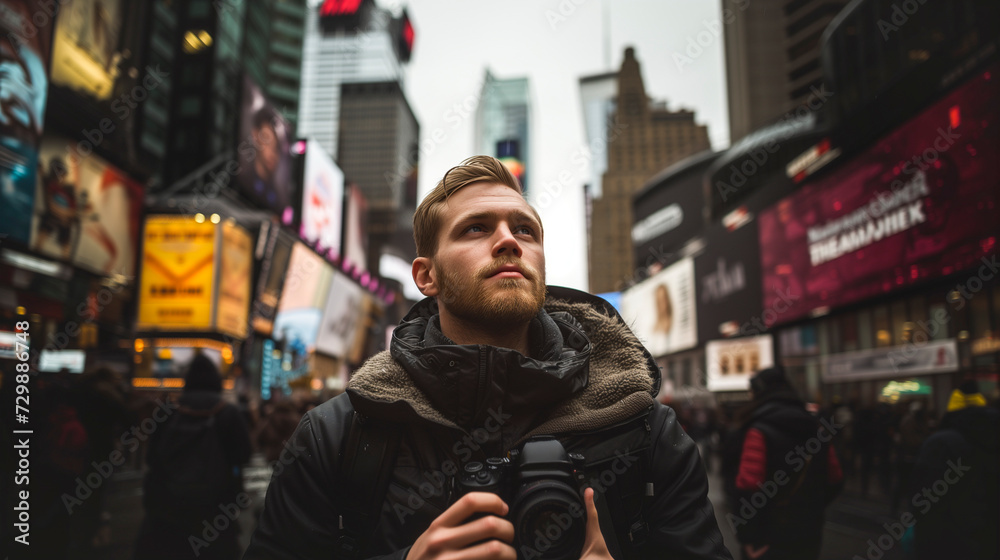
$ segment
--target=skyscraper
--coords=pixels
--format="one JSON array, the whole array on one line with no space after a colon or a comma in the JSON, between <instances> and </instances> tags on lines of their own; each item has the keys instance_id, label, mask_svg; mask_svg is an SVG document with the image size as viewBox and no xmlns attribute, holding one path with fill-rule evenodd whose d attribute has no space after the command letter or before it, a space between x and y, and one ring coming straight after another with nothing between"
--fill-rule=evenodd
<instances>
[{"instance_id":1,"label":"skyscraper","mask_svg":"<svg viewBox=\"0 0 1000 560\"><path fill-rule=\"evenodd\" d=\"M247 39L244 44L244 64L247 73L255 83L260 84L265 94L294 130L298 117L303 45L307 12L306 0L271 0L247 3Z\"/></svg>"},{"instance_id":2,"label":"skyscraper","mask_svg":"<svg viewBox=\"0 0 1000 560\"><path fill-rule=\"evenodd\" d=\"M316 139L334 158L338 154L339 122L341 111L341 85L347 83L395 82L405 87L405 65L409 60L414 38L414 32L406 11L396 18L388 11L375 6L374 0L349 1L337 0L327 0L308 10L303 54L298 127L298 136Z\"/></svg>"},{"instance_id":3,"label":"skyscraper","mask_svg":"<svg viewBox=\"0 0 1000 560\"><path fill-rule=\"evenodd\" d=\"M374 272L378 271L381 254L390 246L394 248L392 252L405 259L411 260L416 257L412 233L412 218L416 203L416 186L419 125L397 81L342 84L341 91L338 152L336 158L348 181L355 184L360 188L368 202L368 219L367 230L369 242L367 269Z\"/></svg>"},{"instance_id":4,"label":"skyscraper","mask_svg":"<svg viewBox=\"0 0 1000 560\"><path fill-rule=\"evenodd\" d=\"M600 197L602 193L602 179L608 165L607 145L608 139L608 132L613 126L617 88L618 74L613 72L579 78L580 90L589 161L589 191L593 197Z\"/></svg>"},{"instance_id":5,"label":"skyscraper","mask_svg":"<svg viewBox=\"0 0 1000 560\"><path fill-rule=\"evenodd\" d=\"M501 160L520 181L526 192L529 186L527 173L530 169L530 99L528 78L498 79L487 70L485 74L479 105L476 112L475 131L476 153L493 156Z\"/></svg>"},{"instance_id":6,"label":"skyscraper","mask_svg":"<svg viewBox=\"0 0 1000 560\"><path fill-rule=\"evenodd\" d=\"M756 0L737 6L732 0L722 0L724 14L729 13L724 26L726 69L730 125L730 139L733 144L753 131L776 120L803 103L823 84L820 57L820 39L825 28L848 2L841 0Z\"/></svg>"},{"instance_id":7,"label":"skyscraper","mask_svg":"<svg viewBox=\"0 0 1000 560\"><path fill-rule=\"evenodd\" d=\"M146 59L149 66L163 68L163 82L149 95L150 103L141 106L140 144L146 151L161 158L163 185L172 185L214 158L236 149L242 96L246 94L239 85L245 73L293 127L297 113L300 67L306 0L263 0L252 2L240 0L220 0L214 3L199 0L157 1L148 12L149 28Z\"/></svg>"},{"instance_id":8,"label":"skyscraper","mask_svg":"<svg viewBox=\"0 0 1000 560\"><path fill-rule=\"evenodd\" d=\"M710 147L706 125L696 125L693 111L669 111L665 102L653 103L646 95L639 65L633 48L627 48L617 79L617 97L613 124L607 133L607 170L603 176L601 197L593 200L589 263L589 288L592 293L618 291L634 272L631 230L633 225L632 198L651 176L673 163Z\"/></svg>"}]
</instances>

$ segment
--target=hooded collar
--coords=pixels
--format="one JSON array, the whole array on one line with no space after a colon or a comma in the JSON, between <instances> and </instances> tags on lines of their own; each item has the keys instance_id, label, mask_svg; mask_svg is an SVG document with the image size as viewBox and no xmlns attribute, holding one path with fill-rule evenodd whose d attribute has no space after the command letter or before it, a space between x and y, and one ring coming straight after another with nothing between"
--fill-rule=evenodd
<instances>
[{"instance_id":1,"label":"hooded collar","mask_svg":"<svg viewBox=\"0 0 1000 560\"><path fill-rule=\"evenodd\" d=\"M514 350L484 345L457 345L440 332L436 303L430 298L417 303L394 331L390 350L374 356L352 376L347 391L354 407L364 414L398 421L421 419L467 431L489 424L490 419L503 419L502 445L507 446L537 433L551 433L596 429L628 419L649 408L659 387L659 373L654 361L614 309L600 298L571 289L550 287L544 308L532 321L529 331L533 356L525 356Z\"/></svg>"},{"instance_id":2,"label":"hooded collar","mask_svg":"<svg viewBox=\"0 0 1000 560\"><path fill-rule=\"evenodd\" d=\"M591 345L580 324L567 313L541 310L530 323L529 336L533 357L526 356L515 350L487 345L457 345L440 331L440 317L434 299L426 299L413 307L393 334L390 349L391 356L407 371L414 384L427 398L432 406L460 426L467 429L484 423L491 412L503 408L506 412L520 415L550 407L553 403L566 399L587 385Z\"/></svg>"}]
</instances>

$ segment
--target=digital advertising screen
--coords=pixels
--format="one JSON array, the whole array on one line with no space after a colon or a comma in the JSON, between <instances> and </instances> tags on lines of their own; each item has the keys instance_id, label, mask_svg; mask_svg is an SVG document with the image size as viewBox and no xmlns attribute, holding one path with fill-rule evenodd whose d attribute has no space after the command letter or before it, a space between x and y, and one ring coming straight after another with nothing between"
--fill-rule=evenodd
<instances>
[{"instance_id":1,"label":"digital advertising screen","mask_svg":"<svg viewBox=\"0 0 1000 560\"><path fill-rule=\"evenodd\" d=\"M295 190L292 179L292 162L290 149L292 144L291 128L279 112L265 97L259 86L246 76L243 80L243 93L241 109L238 155L240 165L239 182L240 191L250 199L275 211L285 226L295 222Z\"/></svg>"},{"instance_id":2,"label":"digital advertising screen","mask_svg":"<svg viewBox=\"0 0 1000 560\"><path fill-rule=\"evenodd\" d=\"M243 339L248 335L248 318L251 290L250 278L253 268L253 241L248 232L238 225L226 221L221 224L222 246L219 255L219 275L215 326L218 331Z\"/></svg>"},{"instance_id":3,"label":"digital advertising screen","mask_svg":"<svg viewBox=\"0 0 1000 560\"><path fill-rule=\"evenodd\" d=\"M316 343L316 349L324 354L345 358L352 347L358 329L358 324L362 322L364 309L364 300L365 294L363 289L342 273L335 271L330 288Z\"/></svg>"},{"instance_id":4,"label":"digital advertising screen","mask_svg":"<svg viewBox=\"0 0 1000 560\"><path fill-rule=\"evenodd\" d=\"M35 187L38 162L38 150L43 130L48 88L48 65L52 32L52 18L40 18L41 26L31 16L43 12L43 0L0 0L0 109L0 232L26 244L30 242L36 191Z\"/></svg>"},{"instance_id":5,"label":"digital advertising screen","mask_svg":"<svg viewBox=\"0 0 1000 560\"><path fill-rule=\"evenodd\" d=\"M215 266L216 226L208 221L197 222L193 216L148 216L145 223L144 246L138 303L138 317L137 328L151 330L204 330L212 327L213 289Z\"/></svg>"},{"instance_id":6,"label":"digital advertising screen","mask_svg":"<svg viewBox=\"0 0 1000 560\"><path fill-rule=\"evenodd\" d=\"M348 263L357 270L362 271L367 270L367 227L368 203L360 188L355 185L350 185L347 190L347 207L345 215L345 233L343 257L343 262Z\"/></svg>"},{"instance_id":7,"label":"digital advertising screen","mask_svg":"<svg viewBox=\"0 0 1000 560\"><path fill-rule=\"evenodd\" d=\"M24 333L19 333L11 331L0 331L0 358L7 359L15 359L23 353L30 351L30 336Z\"/></svg>"},{"instance_id":8,"label":"digital advertising screen","mask_svg":"<svg viewBox=\"0 0 1000 560\"><path fill-rule=\"evenodd\" d=\"M661 356L693 347L697 344L697 325L695 309L695 298L694 265L692 259L687 258L674 263L658 273L622 293L622 317L654 357Z\"/></svg>"},{"instance_id":9,"label":"digital advertising screen","mask_svg":"<svg viewBox=\"0 0 1000 560\"><path fill-rule=\"evenodd\" d=\"M675 252L704 229L703 209L705 201L702 185L703 174L714 159L714 154L703 152L666 169L648 181L645 187L633 199L634 224L631 233L637 266L647 267Z\"/></svg>"},{"instance_id":10,"label":"digital advertising screen","mask_svg":"<svg viewBox=\"0 0 1000 560\"><path fill-rule=\"evenodd\" d=\"M760 251L758 244L758 228L756 220L751 220L734 229L727 228L722 224L713 224L704 231L705 250L695 256L694 261L697 290L698 337L704 341L735 336L746 336L752 334L763 334L763 323L753 319L763 317L761 298Z\"/></svg>"},{"instance_id":11,"label":"digital advertising screen","mask_svg":"<svg viewBox=\"0 0 1000 560\"><path fill-rule=\"evenodd\" d=\"M303 188L300 229L300 236L308 242L315 243L324 251L331 249L339 256L341 249L341 231L343 220L344 174L318 142L310 139L307 143L303 181Z\"/></svg>"},{"instance_id":12,"label":"digital advertising screen","mask_svg":"<svg viewBox=\"0 0 1000 560\"><path fill-rule=\"evenodd\" d=\"M297 355L303 359L314 351L323 313L333 277L334 269L319 256L302 243L296 243L292 250L285 276L285 282L274 323L272 338L282 347L283 353L293 349Z\"/></svg>"},{"instance_id":13,"label":"digital advertising screen","mask_svg":"<svg viewBox=\"0 0 1000 560\"><path fill-rule=\"evenodd\" d=\"M712 340L705 344L707 387L710 391L747 391L750 386L750 378L763 369L774 366L773 343L771 335L756 336L723 340Z\"/></svg>"},{"instance_id":14,"label":"digital advertising screen","mask_svg":"<svg viewBox=\"0 0 1000 560\"><path fill-rule=\"evenodd\" d=\"M104 101L110 98L120 71L119 39L124 15L125 2L121 0L61 0L53 44L51 80L53 85L65 86L95 100Z\"/></svg>"},{"instance_id":15,"label":"digital advertising screen","mask_svg":"<svg viewBox=\"0 0 1000 560\"><path fill-rule=\"evenodd\" d=\"M35 217L31 246L40 253L69 262L106 276L116 275L134 277L136 248L143 202L143 189L141 185L94 154L83 158L74 148L76 143L68 139L46 136L42 141L39 159L39 174L35 199Z\"/></svg>"},{"instance_id":16,"label":"digital advertising screen","mask_svg":"<svg viewBox=\"0 0 1000 560\"><path fill-rule=\"evenodd\" d=\"M56 373L65 370L69 373L79 374L84 372L86 360L85 350L56 350L44 349L40 351L37 367L38 371Z\"/></svg>"},{"instance_id":17,"label":"digital advertising screen","mask_svg":"<svg viewBox=\"0 0 1000 560\"><path fill-rule=\"evenodd\" d=\"M788 305L788 311L777 316L775 322L788 321L824 309L881 295L928 279L949 275L976 265L995 253L1000 211L1000 189L996 188L1000 169L1000 128L998 119L1000 91L1000 65L993 65L875 143L871 148L801 188L798 192L760 213L759 222L764 308ZM802 296L786 304L781 303L781 294L791 292Z\"/></svg>"},{"instance_id":18,"label":"digital advertising screen","mask_svg":"<svg viewBox=\"0 0 1000 560\"><path fill-rule=\"evenodd\" d=\"M260 269L260 276L257 283L257 294L253 304L253 312L251 320L254 330L268 337L273 329L273 323L281 294L292 249L296 241L292 235L284 233L276 223L272 223L269 229L267 245Z\"/></svg>"}]
</instances>

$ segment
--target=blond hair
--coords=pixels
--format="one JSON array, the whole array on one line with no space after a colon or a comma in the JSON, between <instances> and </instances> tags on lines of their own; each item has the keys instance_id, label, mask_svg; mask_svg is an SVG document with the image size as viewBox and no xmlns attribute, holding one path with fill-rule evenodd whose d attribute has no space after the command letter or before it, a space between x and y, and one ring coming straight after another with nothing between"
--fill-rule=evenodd
<instances>
[{"instance_id":1,"label":"blond hair","mask_svg":"<svg viewBox=\"0 0 1000 560\"><path fill-rule=\"evenodd\" d=\"M431 257L436 253L441 219L442 208L452 194L469 185L482 182L498 183L511 188L523 196L523 190L517 178L497 159L490 156L481 155L468 158L459 165L449 169L441 180L424 198L416 210L413 220L414 239L418 257ZM528 205L540 226L542 221L536 210Z\"/></svg>"}]
</instances>

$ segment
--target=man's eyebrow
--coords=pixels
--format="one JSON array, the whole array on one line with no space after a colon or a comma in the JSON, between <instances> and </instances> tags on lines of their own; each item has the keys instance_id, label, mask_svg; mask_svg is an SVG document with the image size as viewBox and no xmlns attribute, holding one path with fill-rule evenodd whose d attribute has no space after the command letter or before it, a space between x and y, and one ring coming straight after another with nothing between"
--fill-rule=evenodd
<instances>
[{"instance_id":1,"label":"man's eyebrow","mask_svg":"<svg viewBox=\"0 0 1000 560\"><path fill-rule=\"evenodd\" d=\"M456 227L460 227L469 222L480 220L490 220L494 221L506 218L511 218L518 221L526 221L538 227L540 224L536 218L529 213L522 210L499 211L493 210L461 215L456 222Z\"/></svg>"}]
</instances>

